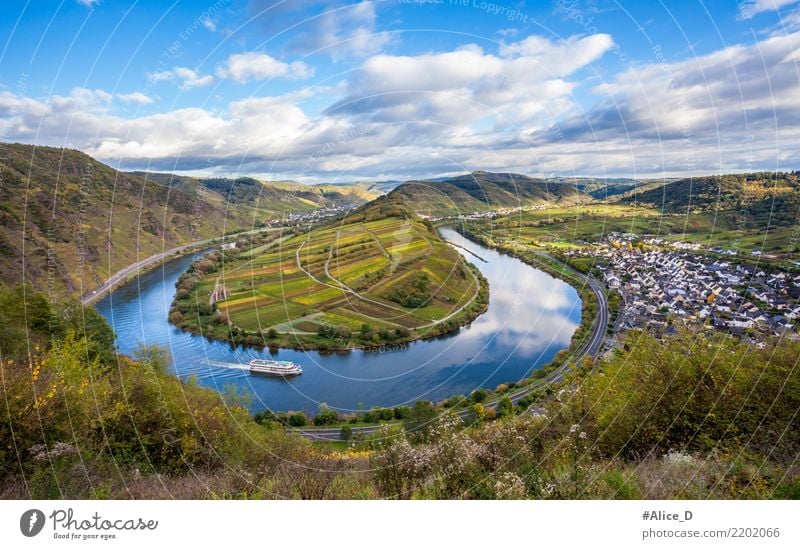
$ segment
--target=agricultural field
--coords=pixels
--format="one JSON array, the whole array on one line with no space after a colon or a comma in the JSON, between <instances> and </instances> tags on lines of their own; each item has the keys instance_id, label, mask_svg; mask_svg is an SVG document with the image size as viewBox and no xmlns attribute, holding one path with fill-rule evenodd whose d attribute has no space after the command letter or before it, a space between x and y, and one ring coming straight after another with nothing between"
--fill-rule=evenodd
<instances>
[{"instance_id":1,"label":"agricultural field","mask_svg":"<svg viewBox=\"0 0 800 549\"><path fill-rule=\"evenodd\" d=\"M659 237L669 241L691 242L709 248L717 246L737 249L742 257L754 250L762 251L761 261L789 262L794 258L800 234L795 226L755 226L738 212L729 210L682 213L667 213L649 206L625 204L591 204L577 206L520 212L488 221L484 220L476 221L481 230L499 240L514 240L523 244L560 249L579 247L582 243L599 241L611 232L632 233Z\"/></svg>"},{"instance_id":2,"label":"agricultural field","mask_svg":"<svg viewBox=\"0 0 800 549\"><path fill-rule=\"evenodd\" d=\"M458 326L452 323L479 314L476 303L486 298L484 283L473 267L439 237L430 225L411 215L377 218L348 218L339 223L242 251L233 257L219 258L215 268L195 268L196 280L193 287L193 300L198 303L207 302L215 288L223 288L209 311L221 326L210 331L217 335L232 332L246 334L278 346L329 347L348 346L354 342L365 345L428 337Z\"/></svg>"}]
</instances>

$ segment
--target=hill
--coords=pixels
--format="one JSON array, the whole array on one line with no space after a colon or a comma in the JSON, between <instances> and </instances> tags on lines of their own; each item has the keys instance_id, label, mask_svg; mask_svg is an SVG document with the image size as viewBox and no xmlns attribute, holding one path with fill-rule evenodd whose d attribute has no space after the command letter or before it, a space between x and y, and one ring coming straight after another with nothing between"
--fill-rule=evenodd
<instances>
[{"instance_id":1,"label":"hill","mask_svg":"<svg viewBox=\"0 0 800 549\"><path fill-rule=\"evenodd\" d=\"M750 227L789 226L800 222L800 173L796 172L777 173L767 172L698 177L683 179L655 188L632 193L620 199L625 203L636 203L650 205L668 213L688 213L709 211L730 213L740 218L740 223Z\"/></svg>"},{"instance_id":2,"label":"hill","mask_svg":"<svg viewBox=\"0 0 800 549\"><path fill-rule=\"evenodd\" d=\"M390 194L401 198L411 205L416 212L428 216L436 217L457 214L543 204L561 205L593 200L587 194L577 189L574 185L533 178L519 174L476 171L472 173L437 181L409 181L394 189Z\"/></svg>"},{"instance_id":3,"label":"hill","mask_svg":"<svg viewBox=\"0 0 800 549\"><path fill-rule=\"evenodd\" d=\"M359 183L345 184L323 184L309 185L288 181L263 181L249 177L232 178L202 178L165 173L143 172L132 172L130 174L173 187L193 189L203 188L221 195L228 203L261 208L271 212L292 213L322 208L366 203L384 193L372 189L372 185Z\"/></svg>"},{"instance_id":4,"label":"hill","mask_svg":"<svg viewBox=\"0 0 800 549\"><path fill-rule=\"evenodd\" d=\"M7 285L28 283L51 294L75 295L97 286L118 270L146 257L183 244L251 227L258 222L290 212L305 211L346 202L364 203L362 193L319 187L307 191L295 183L289 187L265 185L254 180L202 180L165 174L134 174L120 172L76 150L1 143L0 150L3 160L0 172L0 282Z\"/></svg>"},{"instance_id":5,"label":"hill","mask_svg":"<svg viewBox=\"0 0 800 549\"><path fill-rule=\"evenodd\" d=\"M429 337L453 330L482 312L487 302L486 284L478 273L441 239L430 224L419 219L409 207L396 197L387 196L367 204L337 223L317 228L299 236L291 233L255 247L213 253L194 263L178 282L178 288L169 321L184 328L207 336L239 343L313 349L369 346Z\"/></svg>"}]
</instances>

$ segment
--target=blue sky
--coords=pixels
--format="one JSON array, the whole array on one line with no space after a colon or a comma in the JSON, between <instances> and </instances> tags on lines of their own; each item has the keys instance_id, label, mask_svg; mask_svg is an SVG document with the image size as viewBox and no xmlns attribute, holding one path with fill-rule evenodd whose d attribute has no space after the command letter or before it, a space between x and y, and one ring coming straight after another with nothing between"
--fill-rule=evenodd
<instances>
[{"instance_id":1,"label":"blue sky","mask_svg":"<svg viewBox=\"0 0 800 549\"><path fill-rule=\"evenodd\" d=\"M534 2L490 0L390 0L381 2L322 0L93 1L89 0L38 1L6 0L0 19L0 140L78 148L116 167L315 181L417 178L482 169L533 174L653 177L754 170L797 169L800 114L800 2L791 0L637 2L617 0L561 0Z\"/></svg>"}]
</instances>

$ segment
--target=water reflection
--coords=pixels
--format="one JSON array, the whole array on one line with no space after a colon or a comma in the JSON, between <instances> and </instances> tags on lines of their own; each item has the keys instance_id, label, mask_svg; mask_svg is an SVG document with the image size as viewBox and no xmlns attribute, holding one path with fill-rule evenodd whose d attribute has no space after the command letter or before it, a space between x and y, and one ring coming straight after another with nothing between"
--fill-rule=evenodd
<instances>
[{"instance_id":1,"label":"water reflection","mask_svg":"<svg viewBox=\"0 0 800 549\"><path fill-rule=\"evenodd\" d=\"M120 351L128 354L140 344L165 346L170 351L176 373L182 377L195 376L201 384L221 390L228 384L251 396L253 410L268 408L279 410L300 409L314 411L322 401L345 412L375 406L393 406L412 403L418 399L439 400L458 393L466 394L478 387L491 387L526 376L534 369L548 363L557 352L567 346L580 321L581 303L576 291L567 284L512 258L485 248L464 238L453 230L446 227L440 231L442 236L485 258L486 264L463 252L483 273L490 285L489 309L470 325L451 335L396 348L388 347L377 352L321 353L286 350L274 351L232 347L224 342L215 342L177 330L167 322L167 312L175 290L174 283L191 261L191 257L177 259L130 282L99 302L96 307L114 326ZM300 363L304 371L302 376L288 380L251 376L241 367L254 357L270 355Z\"/></svg>"}]
</instances>

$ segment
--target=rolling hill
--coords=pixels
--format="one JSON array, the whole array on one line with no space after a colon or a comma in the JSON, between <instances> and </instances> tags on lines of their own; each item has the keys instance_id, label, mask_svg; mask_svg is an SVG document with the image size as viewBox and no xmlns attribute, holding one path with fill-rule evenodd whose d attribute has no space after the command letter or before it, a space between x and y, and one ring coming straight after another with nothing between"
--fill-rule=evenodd
<instances>
[{"instance_id":1,"label":"rolling hill","mask_svg":"<svg viewBox=\"0 0 800 549\"><path fill-rule=\"evenodd\" d=\"M409 181L396 188L389 194L403 199L419 214L436 217L456 214L542 204L563 205L593 200L590 196L579 190L574 185L563 183L555 183L518 174L477 171L467 174L436 181Z\"/></svg>"},{"instance_id":2,"label":"rolling hill","mask_svg":"<svg viewBox=\"0 0 800 549\"><path fill-rule=\"evenodd\" d=\"M256 248L213 253L194 263L178 282L178 290L170 314L170 321L186 329L211 337L241 343L312 349L370 346L434 336L449 331L470 320L484 310L488 297L484 281L464 259L440 238L430 223L424 222L398 198L387 196L369 203L344 219L299 235L289 235Z\"/></svg>"},{"instance_id":3,"label":"rolling hill","mask_svg":"<svg viewBox=\"0 0 800 549\"><path fill-rule=\"evenodd\" d=\"M296 184L266 184L248 179L226 180L203 180L166 174L141 174L120 172L76 150L1 143L0 192L0 283L7 285L26 283L55 295L75 295L97 286L116 271L141 259L183 244L251 227L258 222L290 212L307 211L321 207L347 203L362 204L370 195L359 190L318 187L308 189Z\"/></svg>"},{"instance_id":4,"label":"rolling hill","mask_svg":"<svg viewBox=\"0 0 800 549\"><path fill-rule=\"evenodd\" d=\"M734 214L748 227L789 226L800 222L800 173L796 172L773 173L769 172L758 172L746 174L734 174L719 176L707 176L683 179L655 188L634 192L621 198L622 203L636 203L649 205L668 213L685 213L714 211Z\"/></svg>"},{"instance_id":5,"label":"rolling hill","mask_svg":"<svg viewBox=\"0 0 800 549\"><path fill-rule=\"evenodd\" d=\"M131 172L132 175L173 187L189 189L203 188L221 195L229 204L244 205L272 212L288 213L306 211L319 208L364 203L384 194L370 184L355 183L349 184L321 184L309 185L288 181L263 181L249 177L232 178L202 178L165 173L143 172Z\"/></svg>"}]
</instances>

